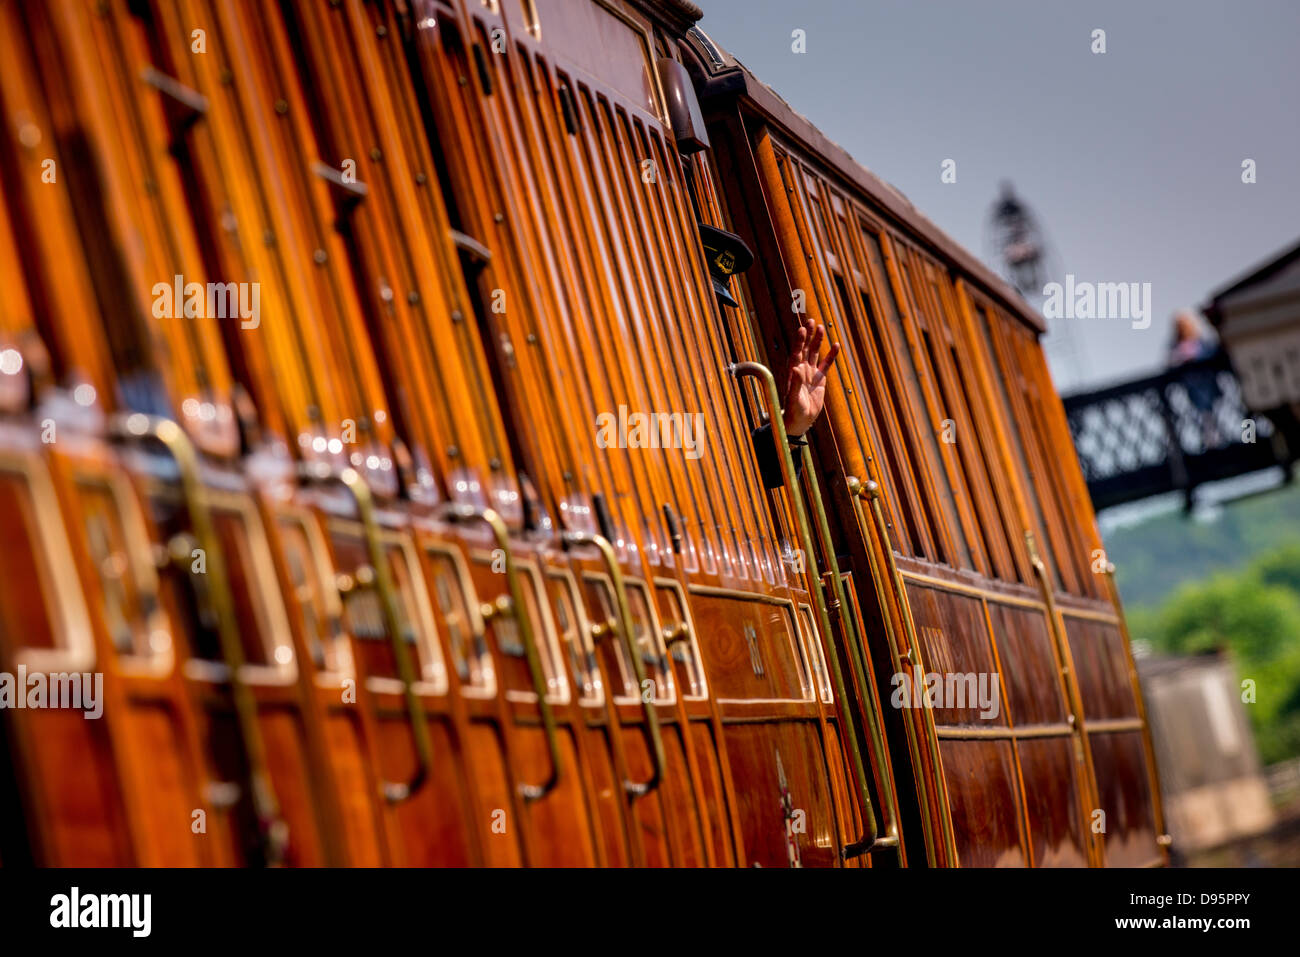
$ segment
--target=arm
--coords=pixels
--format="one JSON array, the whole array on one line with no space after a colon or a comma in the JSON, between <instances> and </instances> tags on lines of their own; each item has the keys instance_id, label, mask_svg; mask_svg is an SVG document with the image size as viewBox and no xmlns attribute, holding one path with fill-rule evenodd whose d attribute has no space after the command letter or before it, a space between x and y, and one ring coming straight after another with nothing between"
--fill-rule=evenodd
<instances>
[{"instance_id":1,"label":"arm","mask_svg":"<svg viewBox=\"0 0 1300 957\"><path fill-rule=\"evenodd\" d=\"M798 448L806 443L805 434L820 415L824 405L827 374L839 351L839 344L831 344L824 359L818 362L818 355L825 336L825 329L808 317L801 323L794 352L788 364L783 404L783 421L794 454L796 471L801 469L802 458ZM754 430L752 436L760 473L766 488L773 489L783 485L778 452L771 434L771 424L766 424Z\"/></svg>"}]
</instances>

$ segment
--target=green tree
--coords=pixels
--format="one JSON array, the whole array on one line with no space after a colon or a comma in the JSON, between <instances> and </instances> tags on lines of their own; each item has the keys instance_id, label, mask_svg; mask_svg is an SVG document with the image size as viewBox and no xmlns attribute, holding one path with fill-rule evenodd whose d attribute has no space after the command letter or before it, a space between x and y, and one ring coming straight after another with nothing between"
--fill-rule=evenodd
<instances>
[{"instance_id":1,"label":"green tree","mask_svg":"<svg viewBox=\"0 0 1300 957\"><path fill-rule=\"evenodd\" d=\"M1300 548L1289 546L1266 555L1244 571L1182 586L1153 614L1138 613L1131 621L1135 637L1148 640L1157 650L1177 654L1193 654L1222 649L1232 654L1240 677L1254 682L1255 701L1247 705L1263 760L1268 764L1300 753Z\"/></svg>"},{"instance_id":2,"label":"green tree","mask_svg":"<svg viewBox=\"0 0 1300 957\"><path fill-rule=\"evenodd\" d=\"M1300 596L1300 543L1279 549L1258 559L1254 567L1261 580L1267 584L1281 586Z\"/></svg>"}]
</instances>

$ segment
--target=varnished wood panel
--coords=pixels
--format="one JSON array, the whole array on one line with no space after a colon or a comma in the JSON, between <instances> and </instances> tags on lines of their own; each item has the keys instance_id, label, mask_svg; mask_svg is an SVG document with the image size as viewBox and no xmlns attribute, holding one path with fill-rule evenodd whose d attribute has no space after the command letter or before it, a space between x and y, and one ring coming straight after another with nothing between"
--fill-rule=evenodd
<instances>
[{"instance_id":1,"label":"varnished wood panel","mask_svg":"<svg viewBox=\"0 0 1300 957\"><path fill-rule=\"evenodd\" d=\"M1011 742L1003 741L941 741L940 748L945 774L948 778L954 824L961 864L965 866L1028 866L1028 856L1022 843L1019 822L1021 800L1016 782Z\"/></svg>"},{"instance_id":2,"label":"varnished wood panel","mask_svg":"<svg viewBox=\"0 0 1300 957\"><path fill-rule=\"evenodd\" d=\"M1015 743L1026 783L1024 794L1029 825L1028 837L1033 850L1033 865L1040 867L1067 866L1087 866L1087 843L1084 832L1091 824L1080 804L1073 753L1074 742L1068 737L1059 738L1023 739Z\"/></svg>"},{"instance_id":3,"label":"varnished wood panel","mask_svg":"<svg viewBox=\"0 0 1300 957\"><path fill-rule=\"evenodd\" d=\"M1125 867L1145 866L1160 860L1162 851L1157 845L1152 800L1149 790L1144 745L1140 731L1088 735L1097 781L1099 809L1105 813L1102 841L1106 865Z\"/></svg>"}]
</instances>

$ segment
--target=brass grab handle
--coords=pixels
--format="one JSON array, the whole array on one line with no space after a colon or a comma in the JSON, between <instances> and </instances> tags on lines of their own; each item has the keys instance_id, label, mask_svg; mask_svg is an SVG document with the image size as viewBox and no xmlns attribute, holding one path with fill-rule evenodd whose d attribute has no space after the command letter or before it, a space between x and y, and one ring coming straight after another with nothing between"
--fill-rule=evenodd
<instances>
[{"instance_id":1,"label":"brass grab handle","mask_svg":"<svg viewBox=\"0 0 1300 957\"><path fill-rule=\"evenodd\" d=\"M870 501L875 524L886 559L889 574L902 619L903 628L909 644L907 652L900 655L894 630L887 627L887 636L892 643L895 657L899 662L905 661L915 666L921 666L921 652L904 583L894 557L894 551L882 505L879 485L873 479L861 484L856 478L850 477L848 482L855 499L864 498ZM954 864L958 860L950 813L945 780L943 776L938 747L938 739L931 722L927 721L925 726L927 751L934 769L938 792L938 807L943 845L949 862ZM923 784L923 800L928 800L928 788L924 788L924 776L920 771L919 753L909 738L913 760L918 768L917 780ZM927 815L923 814L922 821L927 837L927 855L932 854L932 839ZM875 559L871 557L872 574L879 574Z\"/></svg>"},{"instance_id":2,"label":"brass grab handle","mask_svg":"<svg viewBox=\"0 0 1300 957\"><path fill-rule=\"evenodd\" d=\"M882 596L882 617L886 638L895 667L901 671L904 662L911 663L913 650L909 647L905 653L901 653L892 615L886 613L883 600L885 586L872 544L869 540L864 542L873 587L876 593ZM847 476L846 484L859 525L865 535L869 533L870 523L865 514L861 501L878 495L878 485L872 480L863 483L853 476ZM905 722L905 729L908 740L909 754L916 768L922 767L914 730L910 722ZM917 778L921 791L922 802L929 804L928 788L922 775L918 774ZM897 810L895 806L889 829L891 836L898 837ZM929 841L928 817L923 814L922 818L928 845Z\"/></svg>"},{"instance_id":3,"label":"brass grab handle","mask_svg":"<svg viewBox=\"0 0 1300 957\"><path fill-rule=\"evenodd\" d=\"M530 675L537 698L550 762L550 774L541 784L519 783L521 796L529 802L541 799L557 787L561 775L562 759L554 714L547 698L546 678L513 557L507 524L493 509L478 509L466 504L446 503L436 513L449 522L478 520L488 525L503 556L509 596L501 596L493 603L484 603L479 616L486 620L503 615L511 615L518 626Z\"/></svg>"},{"instance_id":4,"label":"brass grab handle","mask_svg":"<svg viewBox=\"0 0 1300 957\"><path fill-rule=\"evenodd\" d=\"M882 727L883 720L875 708L866 638L859 632L857 619L849 607L819 486L816 479L810 450L806 444L802 448L804 473L808 478L813 515L816 521L831 584L832 595L845 628L850 665L855 671L855 678L863 692L862 710L873 751L873 766L879 779L888 819L888 827L884 833L875 832L875 841L849 850L864 853L878 847L896 847L898 843L898 814Z\"/></svg>"},{"instance_id":5,"label":"brass grab handle","mask_svg":"<svg viewBox=\"0 0 1300 957\"><path fill-rule=\"evenodd\" d=\"M265 746L259 723L257 702L242 676L245 659L236 623L235 604L219 538L209 509L203 498L198 453L183 429L175 421L139 413L113 416L109 427L118 437L136 440L152 438L161 443L176 464L182 493L194 534L206 556L207 577L223 658L229 672L232 698L242 741L248 762L252 801L259 826L261 844L267 865L274 866L283 863L289 839L288 825L282 816L266 760Z\"/></svg>"},{"instance_id":6,"label":"brass grab handle","mask_svg":"<svg viewBox=\"0 0 1300 957\"><path fill-rule=\"evenodd\" d=\"M634 628L624 579L613 547L606 537L580 532L567 532L564 536L565 546L592 544L599 550L609 572L613 588L618 621L605 623L608 629L598 637L613 637L614 631L621 632L625 649L633 670L651 742L652 775L646 782L624 781L624 789L634 797L643 796L658 788L663 778L666 761L658 715L653 700L648 701L640 691L647 679L639 650L636 646Z\"/></svg>"},{"instance_id":7,"label":"brass grab handle","mask_svg":"<svg viewBox=\"0 0 1300 957\"><path fill-rule=\"evenodd\" d=\"M366 481L356 470L349 467L334 474L323 463L320 467L304 465L300 475L304 480L322 483L336 482L344 486L353 497L362 526L371 567L365 581L359 572L356 584L374 586L378 591L385 627L388 632L403 691L404 701L411 724L416 754L417 767L411 778L404 782L383 781L380 788L386 800L393 804L409 799L428 781L432 767L432 746L423 705L414 687L417 677L402 635L400 602L380 537L380 531L374 513L373 496Z\"/></svg>"},{"instance_id":8,"label":"brass grab handle","mask_svg":"<svg viewBox=\"0 0 1300 957\"><path fill-rule=\"evenodd\" d=\"M853 701L849 696L837 654L824 594L814 581L810 588L820 627L829 646L827 657L835 687L845 719L842 723L860 794L867 833L841 850L841 857L856 856L875 844L877 837L877 822L857 733L850 712ZM727 369L735 378L752 377L760 380L764 387L762 391L771 428L771 436L779 451L779 462L785 483L792 500L792 507L804 552L811 563L816 553L805 503L796 472L783 420L778 389L772 373L766 366L755 362L731 364Z\"/></svg>"}]
</instances>

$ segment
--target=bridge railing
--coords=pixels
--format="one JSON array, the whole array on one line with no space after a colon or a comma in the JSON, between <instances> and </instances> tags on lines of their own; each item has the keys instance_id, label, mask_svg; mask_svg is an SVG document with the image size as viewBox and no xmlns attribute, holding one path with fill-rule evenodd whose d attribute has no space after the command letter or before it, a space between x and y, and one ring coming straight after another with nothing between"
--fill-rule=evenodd
<instances>
[{"instance_id":1,"label":"bridge railing","mask_svg":"<svg viewBox=\"0 0 1300 957\"><path fill-rule=\"evenodd\" d=\"M1183 491L1189 508L1197 486L1290 462L1291 458L1273 424L1265 417L1252 414L1243 402L1241 389L1226 353L1221 351L1210 357L1181 365L1157 374L1062 398L1068 421L1095 510L1174 491Z\"/></svg>"}]
</instances>

